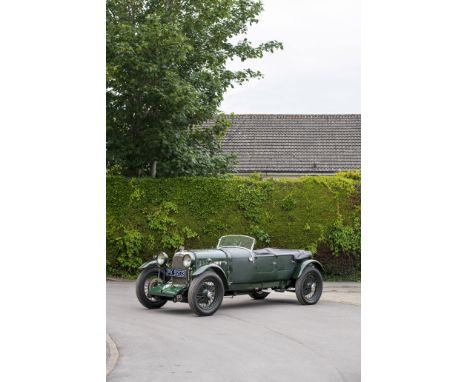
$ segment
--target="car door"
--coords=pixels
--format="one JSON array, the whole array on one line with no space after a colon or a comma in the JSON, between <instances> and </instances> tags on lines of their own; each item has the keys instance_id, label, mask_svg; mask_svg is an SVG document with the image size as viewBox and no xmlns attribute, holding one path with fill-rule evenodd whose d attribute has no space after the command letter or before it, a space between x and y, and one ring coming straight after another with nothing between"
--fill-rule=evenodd
<instances>
[{"instance_id":1,"label":"car door","mask_svg":"<svg viewBox=\"0 0 468 382\"><path fill-rule=\"evenodd\" d=\"M294 261L294 259L293 255L285 255L281 254L283 255L278 255L276 260L277 272L276 274L277 280L290 280L294 271L295 270L297 265L296 261Z\"/></svg>"},{"instance_id":2,"label":"car door","mask_svg":"<svg viewBox=\"0 0 468 382\"><path fill-rule=\"evenodd\" d=\"M262 282L272 281L276 280L277 264L277 260L278 256L271 254L263 254L261 255L256 255L254 260L255 264L256 274L256 280Z\"/></svg>"},{"instance_id":3,"label":"car door","mask_svg":"<svg viewBox=\"0 0 468 382\"><path fill-rule=\"evenodd\" d=\"M255 263L250 260L251 256L251 251L240 247L235 248L222 248L229 256L229 281L234 284L244 284L256 282L256 267Z\"/></svg>"}]
</instances>

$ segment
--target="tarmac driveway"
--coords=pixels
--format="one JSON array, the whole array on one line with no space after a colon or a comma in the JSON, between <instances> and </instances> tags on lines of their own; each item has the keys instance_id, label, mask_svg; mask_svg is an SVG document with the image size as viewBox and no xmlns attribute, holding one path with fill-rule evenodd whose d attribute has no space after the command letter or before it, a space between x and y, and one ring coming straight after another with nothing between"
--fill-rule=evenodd
<instances>
[{"instance_id":1,"label":"tarmac driveway","mask_svg":"<svg viewBox=\"0 0 468 382\"><path fill-rule=\"evenodd\" d=\"M264 300L253 300L249 296L225 297L219 310L211 317L196 317L190 312L188 304L169 302L160 310L148 310L140 305L135 295L133 282L121 282L107 281L107 331L116 343L120 354L116 367L108 376L108 381L175 381L228 382L257 381L282 382L290 380L305 381L360 381L360 285L353 283L325 283L324 294L318 304L313 306L303 306L298 304L294 293L272 293Z\"/></svg>"}]
</instances>

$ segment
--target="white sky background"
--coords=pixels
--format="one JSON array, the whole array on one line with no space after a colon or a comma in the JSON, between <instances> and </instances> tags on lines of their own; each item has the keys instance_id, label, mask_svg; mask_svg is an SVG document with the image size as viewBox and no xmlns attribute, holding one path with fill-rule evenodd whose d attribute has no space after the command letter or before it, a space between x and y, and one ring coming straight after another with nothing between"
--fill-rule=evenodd
<instances>
[{"instance_id":1,"label":"white sky background","mask_svg":"<svg viewBox=\"0 0 468 382\"><path fill-rule=\"evenodd\" d=\"M262 59L230 63L228 67L232 69L247 67L261 71L264 75L263 79L255 79L227 91L220 108L224 113L290 113L305 114L360 113L360 0L263 0L264 10L259 16L259 23L250 28L247 38L256 44L270 40L280 40L285 48L272 54L266 53Z\"/></svg>"}]
</instances>

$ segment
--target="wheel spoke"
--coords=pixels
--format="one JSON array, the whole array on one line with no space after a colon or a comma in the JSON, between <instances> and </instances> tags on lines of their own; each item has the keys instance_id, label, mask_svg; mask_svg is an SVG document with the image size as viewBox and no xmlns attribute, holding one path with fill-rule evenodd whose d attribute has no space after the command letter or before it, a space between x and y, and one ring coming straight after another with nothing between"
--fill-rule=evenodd
<instances>
[{"instance_id":1,"label":"wheel spoke","mask_svg":"<svg viewBox=\"0 0 468 382\"><path fill-rule=\"evenodd\" d=\"M317 281L318 281L316 277L312 272L305 277L302 287L302 292L304 296L305 299L309 301L312 300L317 290L318 290L317 285Z\"/></svg>"},{"instance_id":2,"label":"wheel spoke","mask_svg":"<svg viewBox=\"0 0 468 382\"><path fill-rule=\"evenodd\" d=\"M208 279L203 282L200 285L196 295L196 301L200 308L205 309L210 309L218 298L218 296L215 283L209 279Z\"/></svg>"}]
</instances>

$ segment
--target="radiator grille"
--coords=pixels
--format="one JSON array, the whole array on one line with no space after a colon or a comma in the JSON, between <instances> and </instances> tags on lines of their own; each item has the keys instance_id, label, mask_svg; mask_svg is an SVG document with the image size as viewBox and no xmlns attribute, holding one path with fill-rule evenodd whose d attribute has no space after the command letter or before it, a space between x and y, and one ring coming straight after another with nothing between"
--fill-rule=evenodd
<instances>
[{"instance_id":1,"label":"radiator grille","mask_svg":"<svg viewBox=\"0 0 468 382\"><path fill-rule=\"evenodd\" d=\"M175 255L172 260L172 268L183 269L188 269L183 266L183 255ZM171 280L174 284L187 284L187 278L181 277L172 277Z\"/></svg>"}]
</instances>

